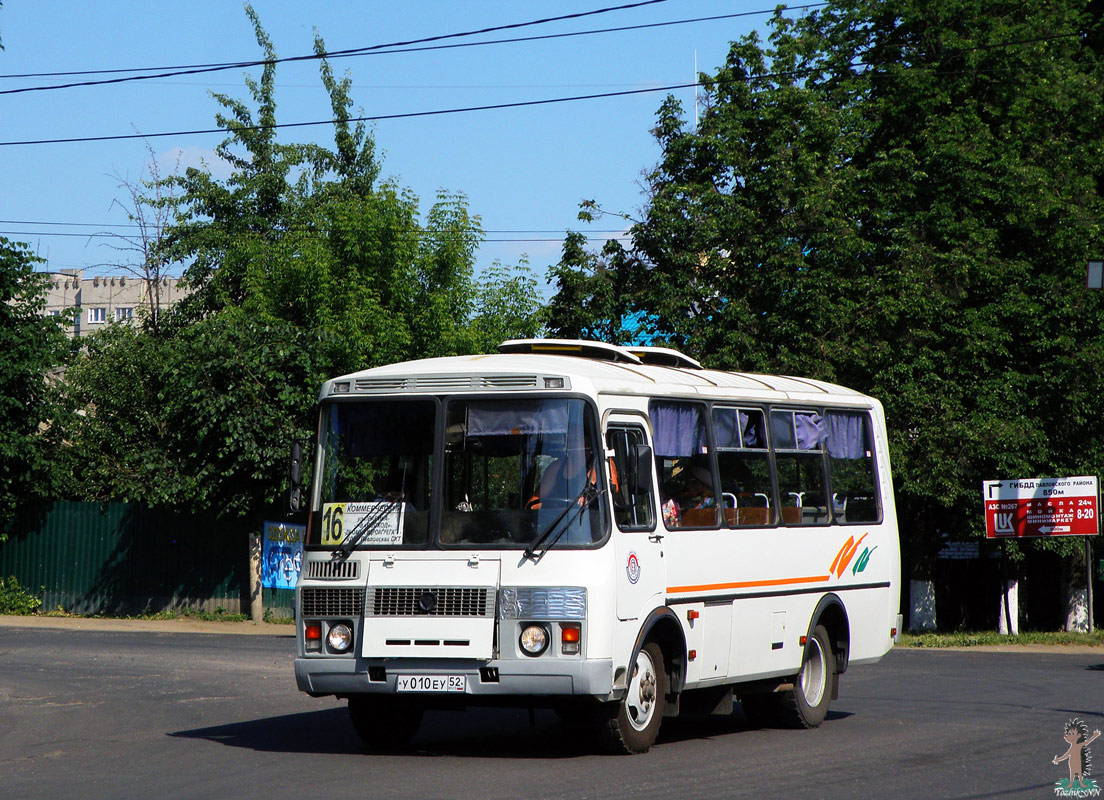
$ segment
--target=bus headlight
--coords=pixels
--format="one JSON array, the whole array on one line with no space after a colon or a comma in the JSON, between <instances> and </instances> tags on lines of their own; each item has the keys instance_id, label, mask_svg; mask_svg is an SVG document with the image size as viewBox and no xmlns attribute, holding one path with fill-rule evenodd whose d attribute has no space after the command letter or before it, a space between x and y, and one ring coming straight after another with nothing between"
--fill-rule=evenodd
<instances>
[{"instance_id":1,"label":"bus headlight","mask_svg":"<svg viewBox=\"0 0 1104 800\"><path fill-rule=\"evenodd\" d=\"M534 624L529 624L523 629L519 638L519 644L523 653L533 657L539 656L547 650L550 640L550 635L548 629L542 625Z\"/></svg>"},{"instance_id":2,"label":"bus headlight","mask_svg":"<svg viewBox=\"0 0 1104 800\"><path fill-rule=\"evenodd\" d=\"M353 635L350 625L343 623L337 623L330 626L327 636L327 643L331 651L338 653L343 653L349 650L353 641Z\"/></svg>"}]
</instances>

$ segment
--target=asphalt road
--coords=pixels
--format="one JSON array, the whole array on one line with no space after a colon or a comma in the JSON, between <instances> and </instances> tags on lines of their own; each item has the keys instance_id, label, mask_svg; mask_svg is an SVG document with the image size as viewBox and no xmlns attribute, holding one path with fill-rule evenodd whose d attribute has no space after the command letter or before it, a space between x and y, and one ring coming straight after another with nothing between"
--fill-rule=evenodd
<instances>
[{"instance_id":1,"label":"asphalt road","mask_svg":"<svg viewBox=\"0 0 1104 800\"><path fill-rule=\"evenodd\" d=\"M1069 776L1065 764L1052 765L1052 758L1065 752L1064 724L1076 715L1093 730L1104 727L1104 650L1073 652L894 651L879 665L853 668L845 676L829 719L816 731L749 729L741 715L667 720L658 744L648 754L631 757L596 756L547 711L491 710L429 714L408 752L363 753L341 702L300 696L293 683L291 637L5 627L0 625L0 798L322 798L601 798L858 797L931 798L1054 797L1055 781ZM1104 737L1096 745L1100 775L1104 786Z\"/></svg>"}]
</instances>

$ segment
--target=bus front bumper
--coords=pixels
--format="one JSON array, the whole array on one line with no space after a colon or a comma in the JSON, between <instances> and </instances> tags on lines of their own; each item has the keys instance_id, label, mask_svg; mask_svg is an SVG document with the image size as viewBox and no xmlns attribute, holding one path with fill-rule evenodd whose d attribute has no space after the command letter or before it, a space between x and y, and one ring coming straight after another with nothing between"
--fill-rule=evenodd
<instances>
[{"instance_id":1,"label":"bus front bumper","mask_svg":"<svg viewBox=\"0 0 1104 800\"><path fill-rule=\"evenodd\" d=\"M441 677L464 676L464 690L446 694L468 696L476 703L480 697L587 696L608 700L613 692L613 667L611 659L547 660L506 660L483 662L409 659L400 664L360 658L299 657L294 662L297 685L300 690L314 696L363 694L367 693L396 694L400 677L419 676ZM431 695L419 693L423 698Z\"/></svg>"}]
</instances>

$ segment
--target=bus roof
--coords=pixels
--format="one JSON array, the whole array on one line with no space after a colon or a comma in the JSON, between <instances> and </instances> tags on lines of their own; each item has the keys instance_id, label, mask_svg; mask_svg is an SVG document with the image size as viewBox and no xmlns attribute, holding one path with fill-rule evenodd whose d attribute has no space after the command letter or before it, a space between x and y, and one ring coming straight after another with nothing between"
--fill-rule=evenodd
<instances>
[{"instance_id":1,"label":"bus roof","mask_svg":"<svg viewBox=\"0 0 1104 800\"><path fill-rule=\"evenodd\" d=\"M423 359L375 367L326 381L319 399L350 394L354 395L467 393L481 391L542 391L559 389L613 394L759 400L763 401L840 402L849 405L868 405L871 400L858 392L831 383L806 378L708 370L689 357L667 348L621 348L603 343L568 340L516 340L502 344L503 353Z\"/></svg>"}]
</instances>

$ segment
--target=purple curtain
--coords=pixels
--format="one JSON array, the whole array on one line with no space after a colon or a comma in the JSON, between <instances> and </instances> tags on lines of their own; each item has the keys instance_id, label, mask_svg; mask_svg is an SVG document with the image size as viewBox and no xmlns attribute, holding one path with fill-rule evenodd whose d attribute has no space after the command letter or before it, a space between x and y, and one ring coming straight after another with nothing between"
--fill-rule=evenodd
<instances>
[{"instance_id":1,"label":"purple curtain","mask_svg":"<svg viewBox=\"0 0 1104 800\"><path fill-rule=\"evenodd\" d=\"M827 447L829 456L833 458L856 459L868 457L869 449L866 445L866 440L864 420L865 415L859 412L828 411L826 415L827 419Z\"/></svg>"},{"instance_id":2,"label":"purple curtain","mask_svg":"<svg viewBox=\"0 0 1104 800\"><path fill-rule=\"evenodd\" d=\"M707 441L700 406L695 404L655 401L650 404L650 413L654 434L654 448L656 456L669 458L686 457L707 452Z\"/></svg>"}]
</instances>

